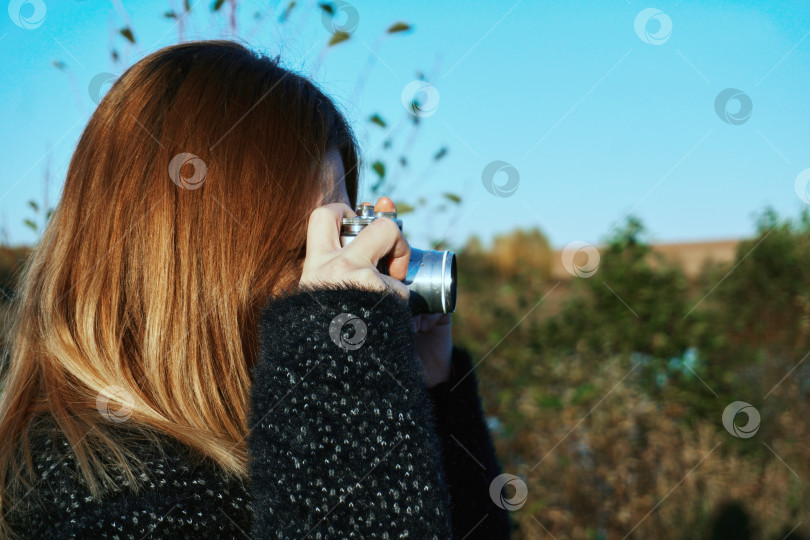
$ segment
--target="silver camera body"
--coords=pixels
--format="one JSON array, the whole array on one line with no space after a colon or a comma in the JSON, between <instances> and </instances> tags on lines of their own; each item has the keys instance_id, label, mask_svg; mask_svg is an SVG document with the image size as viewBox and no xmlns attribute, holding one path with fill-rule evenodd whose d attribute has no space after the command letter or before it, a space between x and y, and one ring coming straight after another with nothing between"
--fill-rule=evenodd
<instances>
[{"instance_id":1,"label":"silver camera body","mask_svg":"<svg viewBox=\"0 0 810 540\"><path fill-rule=\"evenodd\" d=\"M447 251L421 250L412 247L406 276L403 282L409 290L409 304L412 314L451 313L455 310L457 287L455 253ZM360 231L377 218L384 217L392 219L402 231L402 221L398 219L396 212L375 212L373 206L369 204L358 205L356 211L357 217L343 219L340 237L342 246L348 245ZM382 259L377 266L382 274L388 274L386 261Z\"/></svg>"}]
</instances>

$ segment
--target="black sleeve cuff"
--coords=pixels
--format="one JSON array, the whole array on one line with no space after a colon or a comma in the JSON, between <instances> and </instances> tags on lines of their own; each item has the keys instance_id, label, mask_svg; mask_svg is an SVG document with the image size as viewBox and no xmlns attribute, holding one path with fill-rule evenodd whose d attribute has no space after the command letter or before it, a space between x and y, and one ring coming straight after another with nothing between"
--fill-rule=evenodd
<instances>
[{"instance_id":1,"label":"black sleeve cuff","mask_svg":"<svg viewBox=\"0 0 810 540\"><path fill-rule=\"evenodd\" d=\"M453 350L451 375L450 379L427 390L433 402L436 427L442 446L444 468L450 492L453 529L453 537L470 540L480 538L492 539L509 538L511 533L511 524L506 510L496 505L490 497L489 489L492 482L502 472L485 420L477 388L477 380L470 355L466 350L454 346Z\"/></svg>"}]
</instances>

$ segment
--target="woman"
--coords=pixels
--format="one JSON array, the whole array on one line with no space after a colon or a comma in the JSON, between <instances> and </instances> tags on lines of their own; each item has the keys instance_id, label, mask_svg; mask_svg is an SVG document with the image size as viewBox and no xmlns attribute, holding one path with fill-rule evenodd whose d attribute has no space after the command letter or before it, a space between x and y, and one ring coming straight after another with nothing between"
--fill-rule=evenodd
<instances>
[{"instance_id":1,"label":"woman","mask_svg":"<svg viewBox=\"0 0 810 540\"><path fill-rule=\"evenodd\" d=\"M308 80L233 42L207 41L167 47L133 65L110 89L87 125L71 161L60 202L29 264L16 306L10 361L0 404L0 502L2 535L40 538L311 537L495 538L509 536L509 518L489 497L490 484L500 471L482 416L469 355L452 346L449 317L410 317L404 278L410 247L391 220L378 219L344 249L339 245L339 221L356 203L358 155L351 130L333 103ZM333 331L351 313L366 337ZM389 277L374 268L381 258L389 260Z\"/></svg>"}]
</instances>

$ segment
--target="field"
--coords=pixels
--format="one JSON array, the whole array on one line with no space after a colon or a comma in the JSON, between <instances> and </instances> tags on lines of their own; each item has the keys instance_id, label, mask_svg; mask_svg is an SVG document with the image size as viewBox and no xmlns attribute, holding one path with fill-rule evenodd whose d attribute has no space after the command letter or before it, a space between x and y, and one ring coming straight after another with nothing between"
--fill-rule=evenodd
<instances>
[{"instance_id":1,"label":"field","mask_svg":"<svg viewBox=\"0 0 810 540\"><path fill-rule=\"evenodd\" d=\"M552 251L539 231L519 231L499 239L491 250L482 250L474 239L459 254L462 287L456 319L457 339L473 352L485 406L505 472L519 476L529 493L522 507L512 513L518 538L527 539L748 539L807 538L810 425L807 420L810 367L803 361L808 350L810 282L798 269L810 259L810 235L806 215L796 223L779 223L774 213L766 209L758 223L755 238L701 243L648 245L643 226L632 219L601 246L599 268L589 277L575 277L563 267L561 251ZM723 426L723 411L735 400L751 404L761 415L761 425L752 438L737 437ZM587 263L586 255L573 257L577 267ZM741 414L731 428L747 423Z\"/></svg>"},{"instance_id":2,"label":"field","mask_svg":"<svg viewBox=\"0 0 810 540\"><path fill-rule=\"evenodd\" d=\"M765 211L757 224L757 235L748 239L649 245L643 225L632 219L610 235L599 249L599 264L588 277L577 276L563 266L564 252L552 250L540 230L519 230L499 238L489 250L473 238L458 250L460 295L454 323L457 343L469 349L476 364L483 404L504 471L526 483L528 496L512 514L518 539L805 539L810 518L807 481L810 477L810 362L804 362L810 343L810 279L803 270L810 261L810 218L780 222L773 212ZM4 296L0 322L7 324L6 304L28 249L0 247L0 285ZM735 436L734 427L744 423L744 416L727 428L721 419L727 406L736 400L748 403L762 416L754 436ZM581 271L588 258L579 252L571 261Z\"/></svg>"},{"instance_id":3,"label":"field","mask_svg":"<svg viewBox=\"0 0 810 540\"><path fill-rule=\"evenodd\" d=\"M739 240L717 240L715 241L667 243L654 243L649 245L654 253L660 253L664 259L676 264L680 267L688 278L694 279L698 277L703 270L705 265L709 264L726 263L734 260L735 255ZM551 279L567 280L573 277L562 265L562 250L555 250L552 258ZM653 259L650 263L655 264L657 260Z\"/></svg>"}]
</instances>

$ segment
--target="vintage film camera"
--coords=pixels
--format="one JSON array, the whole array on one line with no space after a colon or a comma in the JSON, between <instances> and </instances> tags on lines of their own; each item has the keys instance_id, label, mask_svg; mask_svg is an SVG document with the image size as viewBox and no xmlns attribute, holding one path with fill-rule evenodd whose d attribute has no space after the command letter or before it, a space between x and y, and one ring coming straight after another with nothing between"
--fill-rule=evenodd
<instances>
[{"instance_id":1,"label":"vintage film camera","mask_svg":"<svg viewBox=\"0 0 810 540\"><path fill-rule=\"evenodd\" d=\"M455 253L448 251L421 250L412 247L406 278L402 281L410 291L409 304L413 314L444 313L451 313L455 310L457 286ZM372 204L360 204L356 210L357 217L343 219L340 237L342 247L350 243L359 232L374 220L381 217L387 217L393 220L402 231L402 221L398 219L396 212L375 212ZM378 268L382 273L387 274L386 260L381 260Z\"/></svg>"}]
</instances>

